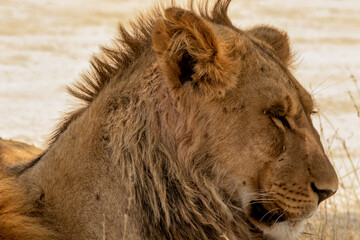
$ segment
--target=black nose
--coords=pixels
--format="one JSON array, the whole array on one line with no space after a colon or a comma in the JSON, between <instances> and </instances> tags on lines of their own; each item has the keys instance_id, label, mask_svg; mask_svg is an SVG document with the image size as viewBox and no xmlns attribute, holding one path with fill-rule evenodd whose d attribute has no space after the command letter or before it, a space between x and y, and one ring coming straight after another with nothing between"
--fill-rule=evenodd
<instances>
[{"instance_id":1,"label":"black nose","mask_svg":"<svg viewBox=\"0 0 360 240\"><path fill-rule=\"evenodd\" d=\"M335 194L335 192L331 190L325 189L318 189L313 182L312 184L311 182L311 187L314 192L318 194L319 199L318 203L319 203Z\"/></svg>"}]
</instances>

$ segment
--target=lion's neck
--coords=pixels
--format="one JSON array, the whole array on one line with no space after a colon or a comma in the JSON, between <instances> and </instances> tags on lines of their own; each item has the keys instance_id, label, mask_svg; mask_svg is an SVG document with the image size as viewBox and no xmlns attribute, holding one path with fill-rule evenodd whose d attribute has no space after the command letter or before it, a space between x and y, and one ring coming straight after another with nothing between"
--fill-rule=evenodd
<instances>
[{"instance_id":1,"label":"lion's neck","mask_svg":"<svg viewBox=\"0 0 360 240\"><path fill-rule=\"evenodd\" d=\"M159 235L166 239L214 239L214 235L223 240L225 235L228 239L254 239L250 232L240 207L240 203L233 200L230 195L218 188L220 179L214 179L208 173L213 166L191 166L192 163L208 160L206 154L193 154L194 159L189 159L186 164L179 160L179 134L190 130L187 123L183 123L181 113L175 111L177 102L170 94L167 86L161 85L162 77L155 64L144 82L143 99L137 99L129 98L129 106L137 106L129 114L119 115L115 122L125 122L118 131L111 131L115 134L124 134L120 136L110 136L110 138L121 139L121 144L110 146L112 150L119 154L118 160L122 170L124 183L128 195L127 212L133 212L132 220L137 221L141 218L142 226L141 231L144 239L159 239Z\"/></svg>"}]
</instances>

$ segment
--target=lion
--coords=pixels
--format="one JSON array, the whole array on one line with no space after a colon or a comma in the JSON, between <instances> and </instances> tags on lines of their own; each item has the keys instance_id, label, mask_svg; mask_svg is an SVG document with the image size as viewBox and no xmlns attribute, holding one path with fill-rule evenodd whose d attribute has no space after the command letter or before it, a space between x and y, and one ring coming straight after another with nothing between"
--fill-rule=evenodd
<instances>
[{"instance_id":1,"label":"lion","mask_svg":"<svg viewBox=\"0 0 360 240\"><path fill-rule=\"evenodd\" d=\"M48 147L43 154L32 162L12 170L26 197L26 205L34 214L23 213L39 222L39 226L54 233L52 239L84 240L95 239L232 239L272 239L276 240L295 239L301 232L303 221L314 214L319 204L337 191L338 179L335 171L325 153L318 134L312 123L311 117L314 112L314 104L311 96L300 84L289 70L292 58L288 36L285 32L264 24L247 29L240 29L233 25L227 14L230 0L218 0L212 3L207 1L196 8L191 0L188 8L176 6L158 7L146 16L142 15L129 31L120 26L119 36L113 47L106 48L90 62L94 68L68 91L86 103L64 117L65 121L58 127ZM1 235L6 239L14 239L4 230Z\"/></svg>"},{"instance_id":2,"label":"lion","mask_svg":"<svg viewBox=\"0 0 360 240\"><path fill-rule=\"evenodd\" d=\"M0 162L6 165L15 165L21 163L25 163L30 161L35 158L42 153L42 150L38 148L33 145L29 145L25 143L13 140L7 140L0 138Z\"/></svg>"}]
</instances>

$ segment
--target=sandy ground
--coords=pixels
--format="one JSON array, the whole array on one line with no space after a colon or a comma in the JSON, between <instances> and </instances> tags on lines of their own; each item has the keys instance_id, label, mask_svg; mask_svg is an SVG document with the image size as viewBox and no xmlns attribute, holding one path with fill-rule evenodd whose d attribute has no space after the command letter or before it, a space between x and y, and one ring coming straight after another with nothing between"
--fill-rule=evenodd
<instances>
[{"instance_id":1,"label":"sandy ground","mask_svg":"<svg viewBox=\"0 0 360 240\"><path fill-rule=\"evenodd\" d=\"M268 24L276 26L288 32L297 57L294 74L313 95L317 103L320 114L314 121L322 136L324 145L340 176L341 186L338 193L316 217L322 226L332 226L339 231L323 233L318 229L309 230L316 235L308 235L312 239L360 239L360 179L360 118L357 108L360 104L360 0L341 0L290 0L286 1L276 0L234 0L230 8L230 15L236 25L243 28L247 28L257 24ZM102 1L86 0L0 0L0 137L23 141L43 148L51 131L64 113L77 104L66 94L65 87L79 78L80 73L87 69L90 56L97 51L99 45L107 45L115 35L118 22L128 25L128 20L134 18L137 12L151 5L153 1L144 1L106 0ZM349 233L345 238L344 232Z\"/></svg>"}]
</instances>

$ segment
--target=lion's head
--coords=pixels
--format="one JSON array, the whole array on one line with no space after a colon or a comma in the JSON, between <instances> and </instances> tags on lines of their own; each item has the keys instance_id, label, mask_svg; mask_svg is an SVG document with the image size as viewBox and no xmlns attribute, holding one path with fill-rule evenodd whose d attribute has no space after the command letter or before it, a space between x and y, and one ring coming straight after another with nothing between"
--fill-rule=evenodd
<instances>
[{"instance_id":1,"label":"lion's head","mask_svg":"<svg viewBox=\"0 0 360 240\"><path fill-rule=\"evenodd\" d=\"M301 228L300 223L314 214L320 202L331 196L337 191L338 183L337 176L325 153L318 134L312 123L311 116L314 112L314 105L311 96L297 81L288 68L291 61L291 54L287 34L275 28L267 26L259 26L246 30L241 30L233 26L228 19L215 16L211 21L205 16L201 17L189 11L175 8L165 10L165 17L157 20L153 32L153 43L161 69L168 81L174 97L178 99L183 121L179 121L174 131L177 135L179 161L186 165L212 165L211 170L207 169L204 174L222 176L219 188L224 190L233 198L238 197L246 216L251 223L267 235L279 239L289 239L297 235ZM236 184L238 189L234 191L232 182Z\"/></svg>"}]
</instances>

